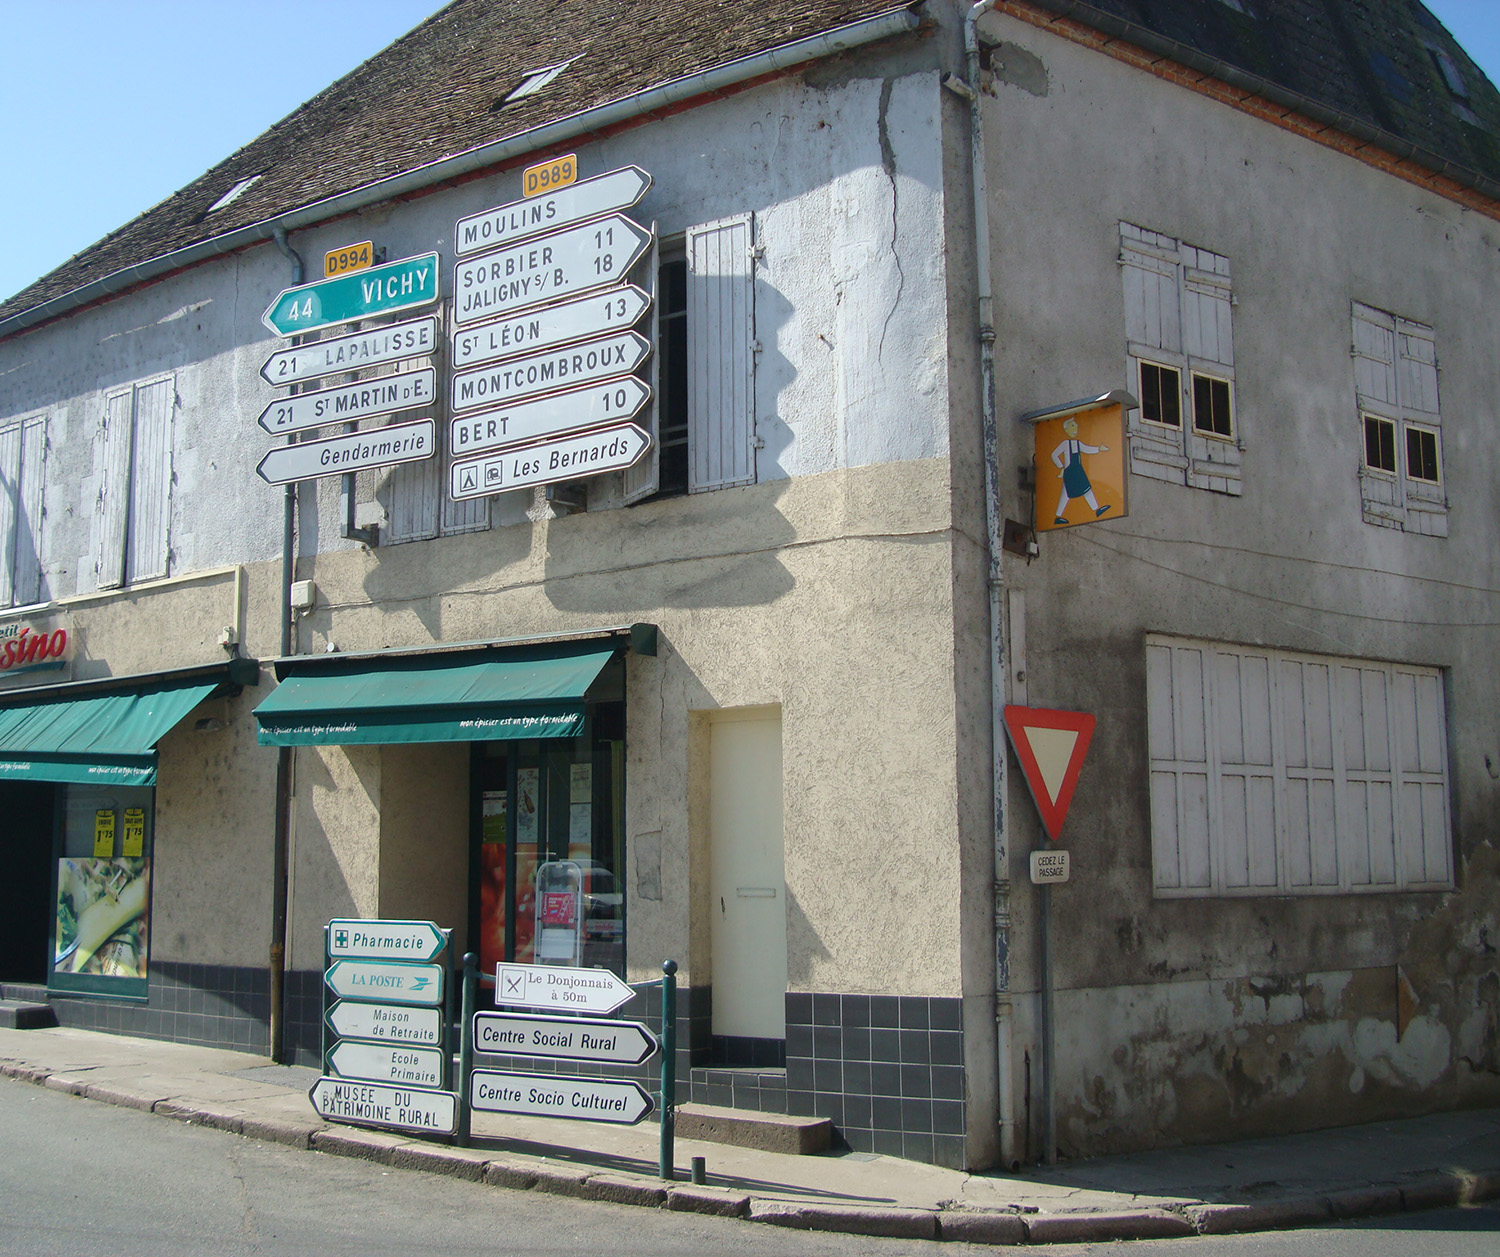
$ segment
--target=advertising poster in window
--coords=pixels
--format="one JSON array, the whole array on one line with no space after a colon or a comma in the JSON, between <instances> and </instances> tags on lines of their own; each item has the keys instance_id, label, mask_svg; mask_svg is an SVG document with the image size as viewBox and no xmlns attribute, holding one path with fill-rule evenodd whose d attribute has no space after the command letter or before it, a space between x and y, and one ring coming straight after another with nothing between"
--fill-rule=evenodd
<instances>
[{"instance_id":1,"label":"advertising poster in window","mask_svg":"<svg viewBox=\"0 0 1500 1257\"><path fill-rule=\"evenodd\" d=\"M1124 409L1118 405L1039 422L1035 426L1035 530L1040 532L1124 517L1128 510Z\"/></svg>"},{"instance_id":2,"label":"advertising poster in window","mask_svg":"<svg viewBox=\"0 0 1500 1257\"><path fill-rule=\"evenodd\" d=\"M146 857L63 857L58 862L54 960L52 985L108 992L114 984L136 985L146 980L149 945L149 919L150 861ZM75 982L65 980L78 977L94 981Z\"/></svg>"}]
</instances>

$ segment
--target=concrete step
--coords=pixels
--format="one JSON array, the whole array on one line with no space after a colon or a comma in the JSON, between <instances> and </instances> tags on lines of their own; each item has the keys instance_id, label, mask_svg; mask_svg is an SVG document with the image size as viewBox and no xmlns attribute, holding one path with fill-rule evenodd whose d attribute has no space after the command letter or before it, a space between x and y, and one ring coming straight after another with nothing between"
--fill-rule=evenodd
<instances>
[{"instance_id":1,"label":"concrete step","mask_svg":"<svg viewBox=\"0 0 1500 1257\"><path fill-rule=\"evenodd\" d=\"M51 1028L59 1025L56 1015L50 1004L7 999L0 1001L0 1028L19 1029Z\"/></svg>"},{"instance_id":2,"label":"concrete step","mask_svg":"<svg viewBox=\"0 0 1500 1257\"><path fill-rule=\"evenodd\" d=\"M803 1117L694 1104L683 1104L676 1107L674 1129L677 1136L779 1153L810 1155L827 1151L831 1143L833 1123L827 1118Z\"/></svg>"}]
</instances>

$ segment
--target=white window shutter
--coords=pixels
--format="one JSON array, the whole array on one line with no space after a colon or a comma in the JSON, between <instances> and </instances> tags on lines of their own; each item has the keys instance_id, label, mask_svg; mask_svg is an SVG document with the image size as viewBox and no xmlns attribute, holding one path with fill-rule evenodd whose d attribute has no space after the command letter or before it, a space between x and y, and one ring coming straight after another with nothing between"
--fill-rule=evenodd
<instances>
[{"instance_id":1,"label":"white window shutter","mask_svg":"<svg viewBox=\"0 0 1500 1257\"><path fill-rule=\"evenodd\" d=\"M21 501L22 427L19 423L0 428L0 605L26 602L16 589L16 562L21 525L24 515Z\"/></svg>"},{"instance_id":2,"label":"white window shutter","mask_svg":"<svg viewBox=\"0 0 1500 1257\"><path fill-rule=\"evenodd\" d=\"M654 221L651 226L653 242L648 255L648 279L652 300L646 335L653 350L647 368L652 397L650 404L635 422L646 430L650 443L645 453L623 473L623 501L627 506L658 493L660 485L660 452L659 445L661 394L660 367L660 249L657 225Z\"/></svg>"},{"instance_id":3,"label":"white window shutter","mask_svg":"<svg viewBox=\"0 0 1500 1257\"><path fill-rule=\"evenodd\" d=\"M102 436L100 487L96 501L95 534L95 568L96 586L100 588L118 587L125 582L125 547L135 393L134 388L106 397Z\"/></svg>"},{"instance_id":4,"label":"white window shutter","mask_svg":"<svg viewBox=\"0 0 1500 1257\"><path fill-rule=\"evenodd\" d=\"M1404 410L1434 417L1439 414L1437 369L1435 343L1432 329L1398 318L1395 322L1395 335L1398 364L1397 387L1401 405Z\"/></svg>"},{"instance_id":5,"label":"white window shutter","mask_svg":"<svg viewBox=\"0 0 1500 1257\"><path fill-rule=\"evenodd\" d=\"M1353 352L1357 391L1362 407L1395 417L1398 405L1394 322L1389 315L1354 302L1353 311Z\"/></svg>"},{"instance_id":6,"label":"white window shutter","mask_svg":"<svg viewBox=\"0 0 1500 1257\"><path fill-rule=\"evenodd\" d=\"M1208 891L1213 883L1210 849L1210 801L1212 776L1208 742L1208 660L1203 650L1188 646L1148 646L1148 736L1152 770L1150 786L1155 884L1159 892Z\"/></svg>"},{"instance_id":7,"label":"white window shutter","mask_svg":"<svg viewBox=\"0 0 1500 1257\"><path fill-rule=\"evenodd\" d=\"M175 409L175 381L169 377L136 388L133 453L131 459L127 568L127 578L133 582L168 575L171 496L173 414Z\"/></svg>"},{"instance_id":8,"label":"white window shutter","mask_svg":"<svg viewBox=\"0 0 1500 1257\"><path fill-rule=\"evenodd\" d=\"M388 473L389 505L387 536L391 544L428 539L438 536L439 507L443 495L441 482L442 458L435 458L399 464Z\"/></svg>"},{"instance_id":9,"label":"white window shutter","mask_svg":"<svg viewBox=\"0 0 1500 1257\"><path fill-rule=\"evenodd\" d=\"M688 357L689 492L751 483L755 481L753 216L743 215L695 227L687 231L688 287L687 297Z\"/></svg>"},{"instance_id":10,"label":"white window shutter","mask_svg":"<svg viewBox=\"0 0 1500 1257\"><path fill-rule=\"evenodd\" d=\"M1182 325L1178 289L1178 263L1175 256L1167 256L1162 251L1133 244L1122 238L1120 257L1124 286L1127 338L1133 347L1161 350L1170 355L1182 352Z\"/></svg>"},{"instance_id":11,"label":"white window shutter","mask_svg":"<svg viewBox=\"0 0 1500 1257\"><path fill-rule=\"evenodd\" d=\"M16 604L28 604L41 600L42 570L41 544L43 535L45 468L47 446L45 417L37 416L22 423L20 433L19 492L17 496L13 556L14 600ZM0 597L4 594L7 585L0 579Z\"/></svg>"}]
</instances>

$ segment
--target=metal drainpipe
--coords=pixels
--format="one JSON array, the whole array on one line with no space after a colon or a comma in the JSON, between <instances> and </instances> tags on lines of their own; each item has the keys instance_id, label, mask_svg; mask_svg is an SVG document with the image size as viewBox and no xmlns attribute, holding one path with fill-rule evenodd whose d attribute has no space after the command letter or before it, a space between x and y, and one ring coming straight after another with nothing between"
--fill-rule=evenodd
<instances>
[{"instance_id":1,"label":"metal drainpipe","mask_svg":"<svg viewBox=\"0 0 1500 1257\"><path fill-rule=\"evenodd\" d=\"M1011 1165L1019 1161L1010 1074L1011 1022L1009 995L1010 913L1009 859L1006 816L1008 766L1003 721L1006 664L1002 625L1003 579L998 482L998 443L994 354L996 335L993 310L986 154L983 125L977 22L994 7L996 0L980 0L969 8L964 20L965 57L969 108L978 330L981 377L982 436L988 569L987 581L991 687L992 822L994 849L994 912L996 976L997 1084L1000 1153L1003 1164Z\"/></svg>"},{"instance_id":2,"label":"metal drainpipe","mask_svg":"<svg viewBox=\"0 0 1500 1257\"><path fill-rule=\"evenodd\" d=\"M285 959L289 881L289 839L291 826L293 747L278 747L276 782L276 810L273 841L272 930L269 955L269 1056L275 1063L285 1063ZM285 486L283 512L280 655L286 657L293 653L291 586L295 573L295 530L296 482ZM277 247L293 264L292 286L304 283L305 271L303 260L289 244L285 228L277 226L273 237ZM295 435L288 434L287 444L295 443Z\"/></svg>"}]
</instances>

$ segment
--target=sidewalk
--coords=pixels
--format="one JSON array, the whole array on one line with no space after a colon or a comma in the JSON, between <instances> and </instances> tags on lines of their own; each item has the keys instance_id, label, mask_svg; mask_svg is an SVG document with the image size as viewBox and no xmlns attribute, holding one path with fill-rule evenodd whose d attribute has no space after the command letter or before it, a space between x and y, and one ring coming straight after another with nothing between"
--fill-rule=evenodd
<instances>
[{"instance_id":1,"label":"sidewalk","mask_svg":"<svg viewBox=\"0 0 1500 1257\"><path fill-rule=\"evenodd\" d=\"M662 1182L657 1178L658 1126L647 1121L636 1128L474 1113L471 1147L464 1149L392 1133L324 1123L306 1099L316 1071L269 1064L262 1056L62 1028L41 1030L0 1030L0 1075L259 1139L518 1189L721 1215L801 1228L998 1244L1094 1241L1269 1229L1500 1198L1500 1109L1449 1114L1342 1130L1103 1158L1010 1174L970 1174L869 1154L792 1156L678 1138L675 1155L680 1178L694 1156L707 1159L708 1186Z\"/></svg>"}]
</instances>

